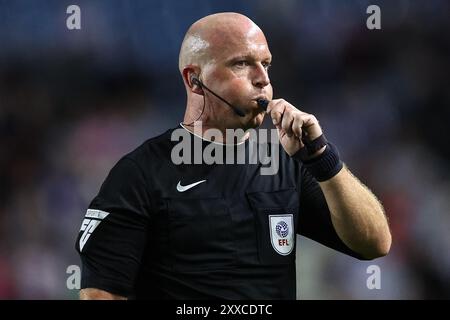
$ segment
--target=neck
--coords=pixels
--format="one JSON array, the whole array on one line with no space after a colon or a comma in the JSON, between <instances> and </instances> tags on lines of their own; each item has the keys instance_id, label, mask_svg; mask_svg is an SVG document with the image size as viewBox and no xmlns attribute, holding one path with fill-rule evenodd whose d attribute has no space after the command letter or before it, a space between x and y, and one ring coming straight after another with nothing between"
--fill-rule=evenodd
<instances>
[{"instance_id":1,"label":"neck","mask_svg":"<svg viewBox=\"0 0 450 320\"><path fill-rule=\"evenodd\" d=\"M221 114L215 114L214 111L224 106L216 106L212 101L210 105L203 107L204 102L203 97L199 96L200 97L188 97L188 102L182 126L187 130L204 140L225 144L238 144L243 142L249 138L249 132L240 126L233 128L228 121L219 121L218 119L229 117L231 115Z\"/></svg>"},{"instance_id":2,"label":"neck","mask_svg":"<svg viewBox=\"0 0 450 320\"><path fill-rule=\"evenodd\" d=\"M240 144L244 142L249 138L250 134L242 129L235 129L219 128L216 126L212 126L202 121L196 121L190 125L186 125L181 122L181 126L195 135L200 138L207 141L222 144Z\"/></svg>"}]
</instances>

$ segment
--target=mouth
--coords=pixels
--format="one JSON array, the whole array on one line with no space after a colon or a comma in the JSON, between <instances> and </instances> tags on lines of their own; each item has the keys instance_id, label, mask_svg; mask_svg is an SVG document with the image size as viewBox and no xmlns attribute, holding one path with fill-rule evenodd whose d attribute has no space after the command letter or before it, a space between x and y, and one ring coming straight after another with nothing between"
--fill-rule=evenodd
<instances>
[{"instance_id":1,"label":"mouth","mask_svg":"<svg viewBox=\"0 0 450 320\"><path fill-rule=\"evenodd\" d=\"M266 95L259 95L257 96L253 99L251 100L257 101L261 99L265 100L269 100L268 99Z\"/></svg>"},{"instance_id":2,"label":"mouth","mask_svg":"<svg viewBox=\"0 0 450 320\"><path fill-rule=\"evenodd\" d=\"M267 110L267 106L269 102L268 97L264 95L260 95L258 96L251 101L253 101L255 102L257 107L260 112L264 112Z\"/></svg>"}]
</instances>

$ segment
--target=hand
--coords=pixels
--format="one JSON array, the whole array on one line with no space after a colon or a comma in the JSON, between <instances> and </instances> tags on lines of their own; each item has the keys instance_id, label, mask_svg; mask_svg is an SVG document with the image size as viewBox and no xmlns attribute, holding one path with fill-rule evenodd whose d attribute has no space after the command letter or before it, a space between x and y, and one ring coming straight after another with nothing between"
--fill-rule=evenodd
<instances>
[{"instance_id":1,"label":"hand","mask_svg":"<svg viewBox=\"0 0 450 320\"><path fill-rule=\"evenodd\" d=\"M273 123L278 130L280 141L285 151L291 156L295 154L300 148L305 147L302 138L311 141L322 135L322 130L317 119L314 115L303 112L294 107L294 106L283 99L275 99L270 102L266 112L271 116ZM323 147L310 157L313 158L321 154L326 149Z\"/></svg>"}]
</instances>

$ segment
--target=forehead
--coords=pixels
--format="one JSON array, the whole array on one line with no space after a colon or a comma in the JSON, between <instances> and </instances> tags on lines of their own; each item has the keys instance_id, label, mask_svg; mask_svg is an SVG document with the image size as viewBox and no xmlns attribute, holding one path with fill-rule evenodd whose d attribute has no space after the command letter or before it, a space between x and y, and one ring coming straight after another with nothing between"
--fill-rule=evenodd
<instances>
[{"instance_id":1,"label":"forehead","mask_svg":"<svg viewBox=\"0 0 450 320\"><path fill-rule=\"evenodd\" d=\"M262 31L254 24L243 28L238 28L237 26L233 26L226 28L215 28L214 32L211 35L210 42L211 46L210 48L211 58L217 60L227 60L237 56L252 56L258 59L265 59L270 58L271 55L268 46L267 41Z\"/></svg>"}]
</instances>

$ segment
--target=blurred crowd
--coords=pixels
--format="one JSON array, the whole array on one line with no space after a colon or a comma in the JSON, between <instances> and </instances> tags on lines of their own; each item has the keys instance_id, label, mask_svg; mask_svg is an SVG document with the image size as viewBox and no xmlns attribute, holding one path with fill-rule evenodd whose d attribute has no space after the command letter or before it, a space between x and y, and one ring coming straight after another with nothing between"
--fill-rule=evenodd
<instances>
[{"instance_id":1,"label":"blurred crowd","mask_svg":"<svg viewBox=\"0 0 450 320\"><path fill-rule=\"evenodd\" d=\"M450 82L446 81L450 68L450 3L446 1L380 1L382 30L367 30L366 25L368 1L198 1L78 1L82 14L82 30L67 30L65 22L67 17L65 4L54 0L36 2L20 0L0 3L0 299L76 299L77 291L66 288L67 266L80 264L74 245L85 210L111 168L119 158L149 138L177 125L183 118L185 103L184 87L178 72L178 50L185 32L191 23L205 15L221 11L238 11L252 18L265 32L273 57L271 76L275 97L282 97L300 108L317 116L328 138L337 145L346 164L379 198L385 207L393 233L393 244L389 256L372 261L359 261L333 251L304 238L298 240L298 299L450 299L450 139L447 122L450 117ZM376 264L381 270L381 288L370 290L366 286L367 268Z\"/></svg>"}]
</instances>

